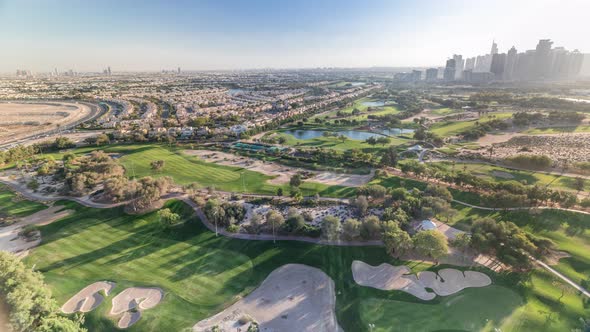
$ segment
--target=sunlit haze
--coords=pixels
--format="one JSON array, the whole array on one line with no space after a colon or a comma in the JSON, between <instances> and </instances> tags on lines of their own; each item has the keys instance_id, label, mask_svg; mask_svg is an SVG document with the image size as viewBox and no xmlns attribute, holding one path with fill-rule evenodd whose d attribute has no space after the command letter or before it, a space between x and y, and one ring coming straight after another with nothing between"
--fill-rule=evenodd
<instances>
[{"instance_id":1,"label":"sunlit haze","mask_svg":"<svg viewBox=\"0 0 590 332\"><path fill-rule=\"evenodd\" d=\"M40 72L71 69L82 71L99 71L110 65L114 71L157 70L180 67L187 70L268 68L335 67L366 67L377 66L398 67L443 66L446 59L454 54L462 54L464 58L487 53L494 39L502 53L514 45L520 52L534 48L539 39L550 39L569 50L579 49L583 53L590 53L589 25L590 1L582 0L554 1L550 0L452 1L419 0L415 1L372 0L366 1L335 0L253 1L52 1L0 0L0 72L13 72L16 67Z\"/></svg>"}]
</instances>

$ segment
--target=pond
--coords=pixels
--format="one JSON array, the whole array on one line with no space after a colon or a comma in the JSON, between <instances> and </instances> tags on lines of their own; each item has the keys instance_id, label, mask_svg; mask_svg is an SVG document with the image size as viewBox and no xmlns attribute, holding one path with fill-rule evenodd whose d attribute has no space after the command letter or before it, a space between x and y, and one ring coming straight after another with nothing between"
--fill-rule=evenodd
<instances>
[{"instance_id":1,"label":"pond","mask_svg":"<svg viewBox=\"0 0 590 332\"><path fill-rule=\"evenodd\" d=\"M363 106L372 107L381 107L385 105L385 102L383 101L365 101L361 103Z\"/></svg>"},{"instance_id":2,"label":"pond","mask_svg":"<svg viewBox=\"0 0 590 332\"><path fill-rule=\"evenodd\" d=\"M391 128L389 129L380 130L381 133L369 132L365 131L353 130L344 130L336 131L336 134L340 135L344 135L350 139L363 141L371 137L376 137L376 138L387 135L393 136L407 133L411 133L414 131L411 129L407 129ZM326 130L314 130L294 129L285 131L286 134L289 134L300 140L306 140L321 137Z\"/></svg>"},{"instance_id":3,"label":"pond","mask_svg":"<svg viewBox=\"0 0 590 332\"><path fill-rule=\"evenodd\" d=\"M246 90L238 88L234 89L229 89L228 92L229 95L234 96L239 94L243 94L247 91Z\"/></svg>"}]
</instances>

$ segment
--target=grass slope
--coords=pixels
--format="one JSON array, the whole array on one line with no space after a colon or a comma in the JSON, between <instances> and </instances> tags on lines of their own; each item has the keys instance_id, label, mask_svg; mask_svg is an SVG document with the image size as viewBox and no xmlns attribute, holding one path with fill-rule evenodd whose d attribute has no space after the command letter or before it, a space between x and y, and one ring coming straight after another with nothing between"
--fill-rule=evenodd
<instances>
[{"instance_id":1,"label":"grass slope","mask_svg":"<svg viewBox=\"0 0 590 332\"><path fill-rule=\"evenodd\" d=\"M19 217L23 217L34 213L42 210L46 208L46 206L40 203L31 201L24 199L20 198L4 184L0 184L0 216Z\"/></svg>"},{"instance_id":2,"label":"grass slope","mask_svg":"<svg viewBox=\"0 0 590 332\"><path fill-rule=\"evenodd\" d=\"M375 323L380 328L390 325L390 330L412 330L416 323L417 312L410 314L406 306L420 310L429 310L432 314L423 331L438 330L442 327L455 330L465 329L464 322L470 322L474 327L483 326L489 317L507 327L502 331L538 330L557 331L569 330L577 326L579 316L590 313L583 309L580 297L567 293L561 303L556 302L560 294L540 271L527 282L526 276L498 275L489 272L495 283L489 292L484 289L466 291L455 296L424 302L400 291L382 291L354 284L350 267L353 260L359 259L375 266L382 263L401 264L385 254L384 249L377 247L343 247L321 246L291 241L273 243L269 241L249 241L217 237L205 228L186 205L177 201L167 203L169 208L181 214L186 223L172 230L161 230L155 213L138 216L125 215L121 209L100 210L82 207L72 202L60 202L77 213L42 228L43 243L26 258L26 263L42 272L56 297L61 304L85 285L100 280L111 280L118 283L117 289L98 310L87 314L86 325L90 331L107 331L116 330L114 321L104 314L110 309L110 298L128 286L159 286L165 290L166 296L158 307L144 312L142 319L128 331L183 331L198 321L218 312L257 287L271 271L286 263L300 263L320 268L334 279L337 293L337 318L345 331L368 331L368 322ZM421 263L408 262L415 272L429 268ZM451 319L445 316L451 303L456 303L452 309ZM552 312L552 322L547 325L545 312ZM489 299L497 297L501 303L495 306ZM521 305L514 291L520 295L525 304ZM387 319L395 319L395 325L391 325ZM511 292L499 286L510 287Z\"/></svg>"}]
</instances>

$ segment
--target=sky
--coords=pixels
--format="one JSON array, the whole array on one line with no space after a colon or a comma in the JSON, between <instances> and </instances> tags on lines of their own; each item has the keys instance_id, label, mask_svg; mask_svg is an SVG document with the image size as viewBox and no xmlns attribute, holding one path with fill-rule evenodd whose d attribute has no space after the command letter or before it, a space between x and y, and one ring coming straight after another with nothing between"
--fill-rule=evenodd
<instances>
[{"instance_id":1,"label":"sky","mask_svg":"<svg viewBox=\"0 0 590 332\"><path fill-rule=\"evenodd\" d=\"M520 51L534 48L539 39L551 38L555 45L590 53L590 24L587 18L590 12L590 0L341 0L222 0L164 1L140 0L0 0L0 72L12 72L19 68L38 72L54 70L100 71L108 66L114 71L136 71L169 69L200 70L268 68L361 67L385 66L404 67L442 66L447 58L459 53L465 57L488 53L494 38L503 53L514 45Z\"/></svg>"}]
</instances>

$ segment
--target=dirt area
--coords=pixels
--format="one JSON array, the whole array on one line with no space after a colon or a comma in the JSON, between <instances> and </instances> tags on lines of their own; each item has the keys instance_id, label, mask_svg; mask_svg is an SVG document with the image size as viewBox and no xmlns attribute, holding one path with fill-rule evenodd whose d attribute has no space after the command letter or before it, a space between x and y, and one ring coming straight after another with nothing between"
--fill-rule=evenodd
<instances>
[{"instance_id":1,"label":"dirt area","mask_svg":"<svg viewBox=\"0 0 590 332\"><path fill-rule=\"evenodd\" d=\"M223 152L206 150L184 150L187 155L197 156L204 161L224 165L244 168L253 171L275 177L268 182L274 184L281 184L288 183L292 176L302 171L302 169L286 166L273 162L266 162L252 158L245 157ZM345 174L341 174L332 172L316 171L304 171L313 175L307 181L320 183L328 185L337 185L353 187L358 187L364 185L370 181L374 175L372 171L369 175Z\"/></svg>"},{"instance_id":2,"label":"dirt area","mask_svg":"<svg viewBox=\"0 0 590 332\"><path fill-rule=\"evenodd\" d=\"M5 143L15 141L30 136L57 129L59 127L64 128L69 124L79 121L93 113L88 105L71 102L51 102L22 103L0 102L0 113L2 116L0 119L0 143Z\"/></svg>"},{"instance_id":3,"label":"dirt area","mask_svg":"<svg viewBox=\"0 0 590 332\"><path fill-rule=\"evenodd\" d=\"M28 250L40 243L40 238L33 241L28 241L24 238L18 235L24 226L31 225L45 225L69 215L73 211L69 210L63 210L64 206L53 206L20 219L15 223L9 226L0 228L0 250L16 253L20 256L26 256Z\"/></svg>"},{"instance_id":4,"label":"dirt area","mask_svg":"<svg viewBox=\"0 0 590 332\"><path fill-rule=\"evenodd\" d=\"M153 308L161 302L164 296L164 293L162 289L154 287L132 287L126 289L113 298L112 303L111 315L118 315L123 314L118 323L118 328L127 328L133 325L141 318L141 311Z\"/></svg>"},{"instance_id":5,"label":"dirt area","mask_svg":"<svg viewBox=\"0 0 590 332\"><path fill-rule=\"evenodd\" d=\"M491 279L486 275L480 272L472 271L467 271L463 272L455 269L442 269L436 273L429 271L420 272L416 275L412 275L410 269L406 266L395 266L385 263L375 267L360 261L353 261L352 266L353 277L356 283L360 285L385 290L400 290L413 295L423 300L431 300L437 296L447 296L458 292L466 288L473 287L484 287L491 284Z\"/></svg>"},{"instance_id":6,"label":"dirt area","mask_svg":"<svg viewBox=\"0 0 590 332\"><path fill-rule=\"evenodd\" d=\"M9 314L8 307L5 302L4 299L0 298L0 331L10 332L13 330L9 328Z\"/></svg>"},{"instance_id":7,"label":"dirt area","mask_svg":"<svg viewBox=\"0 0 590 332\"><path fill-rule=\"evenodd\" d=\"M545 262L549 265L555 265L559 264L559 260L563 258L567 258L572 256L571 255L564 251L552 250L548 253L550 254L545 255Z\"/></svg>"},{"instance_id":8,"label":"dirt area","mask_svg":"<svg viewBox=\"0 0 590 332\"><path fill-rule=\"evenodd\" d=\"M91 311L98 307L103 302L104 298L102 291L107 297L115 287L115 282L101 281L100 282L96 282L84 288L68 300L61 308L62 312L69 314L80 312L86 313Z\"/></svg>"},{"instance_id":9,"label":"dirt area","mask_svg":"<svg viewBox=\"0 0 590 332\"><path fill-rule=\"evenodd\" d=\"M202 321L193 326L193 332L202 332L211 331L214 326L220 327L220 331L246 331L250 323L249 318L259 324L260 331L279 332L324 331L322 332L342 331L337 321L335 313L335 287L332 279L319 269L299 264L287 264L273 271L255 291L218 314Z\"/></svg>"},{"instance_id":10,"label":"dirt area","mask_svg":"<svg viewBox=\"0 0 590 332\"><path fill-rule=\"evenodd\" d=\"M524 134L518 133L512 132L514 133L494 134L487 134L476 141L474 142L482 146L488 146L493 144L502 143L507 141L514 137L523 136L524 136Z\"/></svg>"},{"instance_id":11,"label":"dirt area","mask_svg":"<svg viewBox=\"0 0 590 332\"><path fill-rule=\"evenodd\" d=\"M530 136L519 136L511 138L509 141L498 144L494 144L494 156L501 159L521 153L529 153L537 155L545 155L556 161L562 160L570 163L590 160L590 133L573 133L571 134L566 134ZM526 152L522 151L523 148L528 148Z\"/></svg>"}]
</instances>

